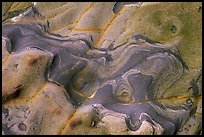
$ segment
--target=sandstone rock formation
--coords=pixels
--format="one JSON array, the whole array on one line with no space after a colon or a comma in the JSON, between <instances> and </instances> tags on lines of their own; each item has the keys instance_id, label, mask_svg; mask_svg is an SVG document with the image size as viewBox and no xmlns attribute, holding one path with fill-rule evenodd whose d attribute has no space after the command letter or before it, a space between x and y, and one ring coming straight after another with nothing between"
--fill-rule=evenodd
<instances>
[{"instance_id":1,"label":"sandstone rock formation","mask_svg":"<svg viewBox=\"0 0 204 137\"><path fill-rule=\"evenodd\" d=\"M140 2L130 3L99 3L91 3L87 2L81 3L42 3L3 3L2 24L2 128L2 134L108 134L127 134L131 135L152 134L202 134L202 104L201 93L202 89L201 50L201 13L202 7L201 3L144 3ZM190 23L193 29L188 28ZM187 15L185 19L182 15Z\"/></svg>"}]
</instances>

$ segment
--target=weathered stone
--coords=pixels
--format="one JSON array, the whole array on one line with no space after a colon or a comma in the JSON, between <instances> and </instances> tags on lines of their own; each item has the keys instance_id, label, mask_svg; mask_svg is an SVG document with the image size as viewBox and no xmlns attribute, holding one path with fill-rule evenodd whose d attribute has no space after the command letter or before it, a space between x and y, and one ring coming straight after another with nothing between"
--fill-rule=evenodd
<instances>
[{"instance_id":1,"label":"weathered stone","mask_svg":"<svg viewBox=\"0 0 204 137\"><path fill-rule=\"evenodd\" d=\"M2 120L3 118L2 124L6 126L3 129L4 134L58 134L61 129L66 123L65 123L69 118L75 110L74 106L70 103L69 98L65 90L58 86L54 84L50 83L46 83L36 94L35 96L31 97L26 97L13 100L6 102L3 106L3 110L7 110L7 113L3 112L2 115Z\"/></svg>"},{"instance_id":2,"label":"weathered stone","mask_svg":"<svg viewBox=\"0 0 204 137\"><path fill-rule=\"evenodd\" d=\"M201 54L197 50L201 49L200 19L200 12L193 12L200 3L192 3L192 5L179 3L144 3L140 2L108 3L39 3L34 2L19 6L9 5L12 9L8 10L8 6L2 9L6 12L2 27L2 95L3 99L2 112L2 134L125 134L133 135L158 134L202 134L201 114L202 106L202 85ZM189 21L194 27L193 33L187 33ZM184 49L190 46L188 42L195 46L195 51ZM194 14L198 23L191 23ZM194 52L197 57L195 63L192 60ZM11 16L5 16L15 11L19 11ZM184 14L190 20L184 19Z\"/></svg>"}]
</instances>

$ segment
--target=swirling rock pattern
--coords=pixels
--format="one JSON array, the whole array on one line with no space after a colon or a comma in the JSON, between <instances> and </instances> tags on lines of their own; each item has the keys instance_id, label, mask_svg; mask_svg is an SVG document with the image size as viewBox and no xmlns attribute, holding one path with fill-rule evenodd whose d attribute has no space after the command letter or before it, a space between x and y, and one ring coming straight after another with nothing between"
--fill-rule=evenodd
<instances>
[{"instance_id":1,"label":"swirling rock pattern","mask_svg":"<svg viewBox=\"0 0 204 137\"><path fill-rule=\"evenodd\" d=\"M190 86L186 91L177 92L175 86L182 82L190 68L188 61L184 60L177 49L171 45L166 45L152 40L138 33L132 33L126 41L119 41L122 39L107 38L107 33L111 33L111 28L105 35L105 32L111 25L113 21L123 9L131 5L139 7L147 4L139 3L127 3L81 3L81 9L73 8L74 3L69 4L58 3L60 8L68 8L65 15L54 9L51 11L42 10L45 5L38 3L28 9L20 15L5 22L2 27L2 96L3 100L2 113L2 134L138 134L202 134L201 130L202 126L200 121L201 117L196 115L200 113L202 106L198 107L200 102L200 91L201 85L198 84L201 79L201 70L190 82ZM56 21L64 22L58 18L60 15L69 17L76 14L80 19L71 18L77 22L70 29L61 31L56 31ZM104 16L105 20L111 20L111 23L101 22L97 22L96 18L91 18L91 16L107 13L110 8L112 10L108 16ZM92 30L88 27L94 27L93 32L101 31L97 38L97 33L86 33L87 30ZM186 131L188 122L194 123L190 132ZM134 12L127 8L125 14ZM55 16L59 19L52 20ZM174 34L177 30L174 27ZM120 32L113 37L120 35ZM69 36L62 36L67 33ZM76 13L81 11L81 15ZM46 21L41 20L43 17Z\"/></svg>"}]
</instances>

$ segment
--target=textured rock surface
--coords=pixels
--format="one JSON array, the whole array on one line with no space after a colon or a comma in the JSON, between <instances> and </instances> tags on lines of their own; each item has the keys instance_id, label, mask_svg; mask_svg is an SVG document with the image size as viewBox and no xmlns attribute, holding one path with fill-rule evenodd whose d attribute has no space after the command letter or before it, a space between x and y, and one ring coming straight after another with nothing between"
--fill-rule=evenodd
<instances>
[{"instance_id":1,"label":"textured rock surface","mask_svg":"<svg viewBox=\"0 0 204 137\"><path fill-rule=\"evenodd\" d=\"M201 23L202 7L201 3L144 3L140 2L108 3L63 3L11 3L3 3L2 14L2 96L2 134L126 134L132 135L153 134L202 134L202 94L202 84L201 55L202 51L201 38L202 27Z\"/></svg>"}]
</instances>

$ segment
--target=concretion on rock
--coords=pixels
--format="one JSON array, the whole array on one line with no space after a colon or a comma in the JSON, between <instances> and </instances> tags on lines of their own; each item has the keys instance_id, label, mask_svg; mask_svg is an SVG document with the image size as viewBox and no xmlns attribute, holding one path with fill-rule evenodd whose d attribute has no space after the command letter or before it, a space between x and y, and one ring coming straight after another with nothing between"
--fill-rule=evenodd
<instances>
[{"instance_id":1,"label":"concretion on rock","mask_svg":"<svg viewBox=\"0 0 204 137\"><path fill-rule=\"evenodd\" d=\"M90 36L85 33L90 27L94 27L97 31L99 30L102 37L113 21L120 13L124 8L125 12L120 19L126 14L131 13L131 7L137 6L138 9L143 3L80 3L82 9L76 8L75 4L58 3L61 8L58 12L58 7L50 11L43 10L44 5L38 3L29 8L15 19L16 21L6 23L2 25L2 96L3 100L2 111L2 134L8 135L13 134L19 135L34 134L121 134L127 135L158 134L165 134L169 135L178 134L197 134L201 133L202 125L200 121L201 117L200 115L202 107L200 98L201 92L202 70L196 72L197 76L186 75L190 65L182 58L180 51L172 47L153 40L136 32L128 35L129 37L126 42L111 42L107 40L102 49L95 44L104 45L100 37L97 39ZM72 19L75 23L68 36L59 35L59 33L53 33L59 26L56 25L59 16L69 16L73 15ZM95 15L108 13L110 9L110 14L103 20L111 20L110 23L104 22L97 23ZM177 90L176 85L182 82L189 82L185 90ZM32 21L33 17L37 19L40 17L47 19L47 22ZM180 28L171 27L173 33L177 33ZM65 8L67 13L59 12ZM61 25L68 22L61 21ZM75 33L74 30L77 31L84 33ZM105 46L110 42L110 46ZM53 4L47 6L53 7ZM100 9L101 13L96 10ZM191 127L187 126L192 123ZM87 20L91 20L90 24ZM196 120L192 118L196 116Z\"/></svg>"}]
</instances>

